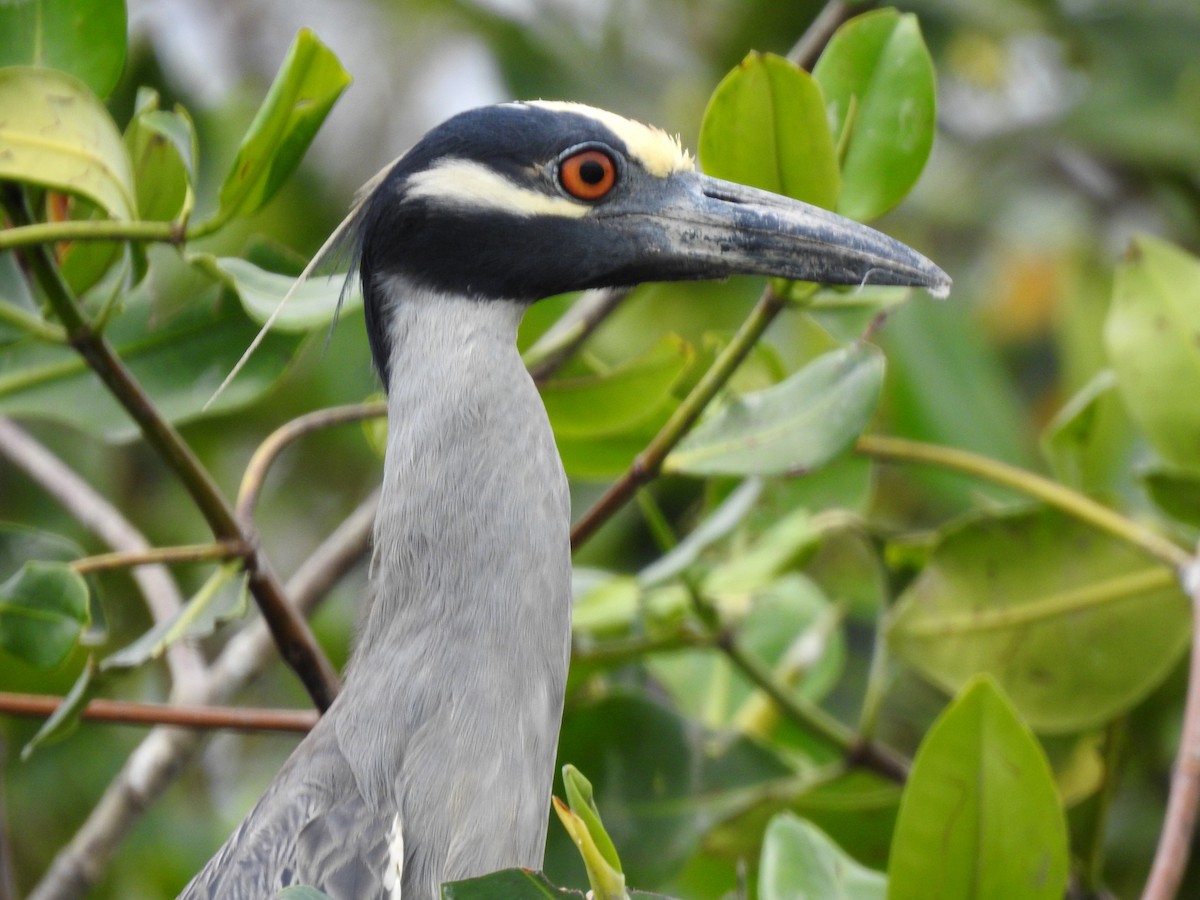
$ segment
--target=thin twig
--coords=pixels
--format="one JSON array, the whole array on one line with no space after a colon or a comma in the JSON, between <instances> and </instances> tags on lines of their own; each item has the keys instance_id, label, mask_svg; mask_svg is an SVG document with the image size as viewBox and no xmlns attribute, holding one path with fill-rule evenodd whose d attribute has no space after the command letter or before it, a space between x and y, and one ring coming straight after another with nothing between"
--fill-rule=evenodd
<instances>
[{"instance_id":1,"label":"thin twig","mask_svg":"<svg viewBox=\"0 0 1200 900\"><path fill-rule=\"evenodd\" d=\"M82 525L115 551L127 553L145 552L150 549L149 542L120 512L52 452L8 418L0 417L0 451L61 505ZM169 621L183 606L183 598L171 573L163 566L148 566L131 572L155 623ZM166 660L174 684L184 687L202 674L206 662L199 650L190 642L175 642L167 651Z\"/></svg>"},{"instance_id":2,"label":"thin twig","mask_svg":"<svg viewBox=\"0 0 1200 900\"><path fill-rule=\"evenodd\" d=\"M15 227L0 230L0 251L64 242L115 241L163 242L181 245L189 237L179 223L150 221L125 221L109 219L20 224Z\"/></svg>"},{"instance_id":3,"label":"thin twig","mask_svg":"<svg viewBox=\"0 0 1200 900\"><path fill-rule=\"evenodd\" d=\"M1193 630L1184 716L1163 826L1159 839L1151 871L1142 895L1142 900L1172 900L1176 897L1187 867L1200 801L1200 551L1188 565L1180 569L1181 582L1192 603L1193 613Z\"/></svg>"},{"instance_id":4,"label":"thin twig","mask_svg":"<svg viewBox=\"0 0 1200 900\"><path fill-rule=\"evenodd\" d=\"M74 900L85 895L100 880L117 846L150 805L163 793L201 748L203 731L158 725L138 745L70 842L62 848L27 900ZM378 497L377 493L361 504L313 553L287 583L287 589L298 610L308 615L336 582L367 553ZM262 672L276 656L272 636L260 618L250 622L232 638L213 663L198 688L187 696L173 696L172 702L221 706Z\"/></svg>"},{"instance_id":5,"label":"thin twig","mask_svg":"<svg viewBox=\"0 0 1200 900\"><path fill-rule=\"evenodd\" d=\"M336 425L383 417L387 412L386 402L367 402L323 409L303 415L284 424L269 435L254 452L244 472L238 494L236 514L243 527L251 527L258 497L270 467L281 452L290 444L309 433Z\"/></svg>"},{"instance_id":6,"label":"thin twig","mask_svg":"<svg viewBox=\"0 0 1200 900\"><path fill-rule=\"evenodd\" d=\"M182 482L216 538L243 541L247 538L213 479L175 428L164 418L109 343L92 328L45 245L30 246L24 255L45 296L67 331L69 341L139 427L145 439ZM279 646L281 654L302 681L319 710L326 710L337 694L341 682L304 619L294 611L262 552L257 550L246 558L248 585ZM32 219L20 190L6 189L3 198L11 220L18 225L28 225Z\"/></svg>"},{"instance_id":7,"label":"thin twig","mask_svg":"<svg viewBox=\"0 0 1200 900\"><path fill-rule=\"evenodd\" d=\"M630 467L573 526L571 537L572 548L577 548L632 497L638 488L657 477L666 458L733 374L780 311L787 306L787 301L781 298L768 286L752 311L733 338L676 410L670 419L633 462Z\"/></svg>"},{"instance_id":8,"label":"thin twig","mask_svg":"<svg viewBox=\"0 0 1200 900\"><path fill-rule=\"evenodd\" d=\"M1091 526L1112 535L1177 570L1182 570L1193 560L1188 552L1160 534L1066 486L1031 472L964 450L881 435L864 435L858 439L855 448L859 454L885 460L926 464L967 473L988 481L1011 488L1058 509Z\"/></svg>"},{"instance_id":9,"label":"thin twig","mask_svg":"<svg viewBox=\"0 0 1200 900\"><path fill-rule=\"evenodd\" d=\"M83 574L161 564L221 561L245 556L252 551L246 543L224 540L206 544L146 548L142 550L119 551L82 558L71 563L71 567L76 573Z\"/></svg>"},{"instance_id":10,"label":"thin twig","mask_svg":"<svg viewBox=\"0 0 1200 900\"><path fill-rule=\"evenodd\" d=\"M296 732L305 733L315 725L319 715L313 710L289 710L218 706L190 706L144 703L104 699L94 699L87 704L80 716L85 720L133 725L171 725L190 728ZM30 694L0 692L0 714L36 718L48 718L63 701L60 697Z\"/></svg>"},{"instance_id":11,"label":"thin twig","mask_svg":"<svg viewBox=\"0 0 1200 900\"><path fill-rule=\"evenodd\" d=\"M824 7L789 52L788 59L802 68L811 71L817 60L834 33L844 22L876 5L873 1L852 4L838 0L831 0Z\"/></svg>"}]
</instances>

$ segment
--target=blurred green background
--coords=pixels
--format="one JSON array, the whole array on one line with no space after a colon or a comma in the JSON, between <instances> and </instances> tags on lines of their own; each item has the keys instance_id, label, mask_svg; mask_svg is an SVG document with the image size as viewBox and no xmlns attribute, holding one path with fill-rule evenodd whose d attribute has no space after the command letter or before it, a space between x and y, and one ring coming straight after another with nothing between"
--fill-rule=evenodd
<instances>
[{"instance_id":1,"label":"blurred green background","mask_svg":"<svg viewBox=\"0 0 1200 900\"><path fill-rule=\"evenodd\" d=\"M1030 468L1044 469L1038 435L1055 412L1105 364L1099 333L1110 295L1112 270L1135 232L1157 233L1195 253L1200 248L1200 9L1193 0L1128 3L1117 0L928 0L902 5L919 16L939 77L938 138L917 190L877 226L936 260L956 281L951 303L920 296L894 314L878 338L890 366L878 430L970 449ZM823 4L774 0L338 0L130 0L131 55L110 106L119 125L128 119L139 84L185 104L196 120L202 151L200 209L208 209L242 135L297 28L311 27L356 79L323 128L298 175L262 212L201 247L221 255L239 255L256 234L266 234L307 258L341 219L356 188L440 120L469 106L515 98L573 99L664 126L694 149L705 101L721 77L751 49L786 53ZM141 820L90 897L123 898L172 896L227 835L296 742L294 737L217 734L202 758ZM14 758L37 724L5 718L7 812L19 890L28 891L84 817L141 736L140 728L88 725L22 764ZM343 316L330 336L313 335L275 391L249 409L182 428L230 497L253 448L272 428L311 408L361 400L376 388L359 312ZM270 478L258 517L264 543L277 570L287 574L378 482L381 462L356 425L319 433L290 450ZM1120 787L1110 826L1108 879L1120 896L1133 896L1144 877L1161 815L1183 691L1179 672L1135 711L1128 728L1129 769ZM62 426L31 422L28 426L160 544L203 542L208 533L176 483L140 444L105 445ZM758 284L735 282L728 291L694 286L643 289L597 334L592 347L600 357L625 358L672 331L694 340L733 329L755 301ZM953 475L888 467L878 472L870 510L881 521L914 533L1005 495ZM1146 505L1132 476L1144 452L1113 393L1098 411L1106 437L1087 461L1087 487L1131 510ZM0 517L65 535L92 553L102 548L23 476L0 461ZM637 508L632 506L587 546L579 562L629 572L658 554ZM902 676L889 697L881 734L908 753L945 698L911 676ZM719 896L737 883L735 862L726 854L698 852L654 871L659 887L687 896ZM319 638L339 665L344 661L365 583L365 566L342 584L314 621ZM150 624L126 576L100 577L111 648L127 642ZM578 697L564 729L581 743L611 728L629 742L657 740L653 727L617 705L600 724L597 709ZM0 654L0 690L67 691L85 659L82 651L50 679ZM849 675L829 706L851 717L872 639L868 625L848 626ZM247 704L305 707L306 697L290 673L278 665L243 698ZM152 667L120 679L112 693L148 701L165 695L166 678ZM678 517L697 499L692 483L667 479L656 490L664 509ZM767 337L786 360L799 354L806 330L786 318ZM552 842L551 872L573 871L560 834ZM572 488L578 514L603 486L578 480ZM884 845L863 836L858 855L880 867ZM183 568L180 580L194 590L205 572ZM645 672L632 670L613 679L642 686Z\"/></svg>"}]
</instances>

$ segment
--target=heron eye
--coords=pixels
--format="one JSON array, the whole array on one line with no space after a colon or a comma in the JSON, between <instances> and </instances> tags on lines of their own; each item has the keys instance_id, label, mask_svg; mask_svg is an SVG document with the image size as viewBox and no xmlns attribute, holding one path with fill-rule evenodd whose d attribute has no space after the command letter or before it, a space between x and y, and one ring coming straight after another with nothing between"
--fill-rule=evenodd
<instances>
[{"instance_id":1,"label":"heron eye","mask_svg":"<svg viewBox=\"0 0 1200 900\"><path fill-rule=\"evenodd\" d=\"M559 166L559 180L564 190L573 197L587 201L599 200L608 194L616 184L616 167L611 157L602 151L594 149L587 149L573 154L563 159Z\"/></svg>"}]
</instances>

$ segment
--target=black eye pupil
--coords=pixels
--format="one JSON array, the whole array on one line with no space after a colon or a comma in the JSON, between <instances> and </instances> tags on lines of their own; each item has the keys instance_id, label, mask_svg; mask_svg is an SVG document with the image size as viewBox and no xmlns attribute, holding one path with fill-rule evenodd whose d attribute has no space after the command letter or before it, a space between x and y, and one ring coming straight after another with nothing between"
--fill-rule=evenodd
<instances>
[{"instance_id":1,"label":"black eye pupil","mask_svg":"<svg viewBox=\"0 0 1200 900\"><path fill-rule=\"evenodd\" d=\"M605 168L601 163L595 160L586 160L580 164L578 175L582 181L590 185L595 185L601 183L605 177Z\"/></svg>"}]
</instances>

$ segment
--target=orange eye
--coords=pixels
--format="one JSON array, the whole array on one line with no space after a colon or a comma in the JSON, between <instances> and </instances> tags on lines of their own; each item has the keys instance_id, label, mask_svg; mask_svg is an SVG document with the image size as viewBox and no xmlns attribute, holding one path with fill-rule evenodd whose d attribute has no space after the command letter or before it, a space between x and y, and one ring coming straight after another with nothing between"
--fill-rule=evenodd
<instances>
[{"instance_id":1,"label":"orange eye","mask_svg":"<svg viewBox=\"0 0 1200 900\"><path fill-rule=\"evenodd\" d=\"M599 200L608 194L616 183L616 168L610 156L599 150L588 148L563 159L559 166L559 179L564 191L578 199L588 201Z\"/></svg>"}]
</instances>

